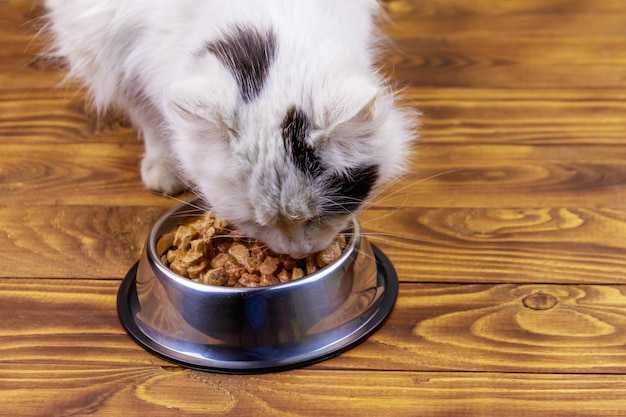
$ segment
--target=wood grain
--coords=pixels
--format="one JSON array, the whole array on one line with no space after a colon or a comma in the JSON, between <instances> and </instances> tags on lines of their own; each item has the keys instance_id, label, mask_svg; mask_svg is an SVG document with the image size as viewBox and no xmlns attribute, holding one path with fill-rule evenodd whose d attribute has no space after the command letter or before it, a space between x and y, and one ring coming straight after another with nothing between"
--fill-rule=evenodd
<instances>
[{"instance_id":1,"label":"wood grain","mask_svg":"<svg viewBox=\"0 0 626 417\"><path fill-rule=\"evenodd\" d=\"M137 131L129 127L123 119L108 117L96 118L94 114L85 103L85 95L77 92L71 92L61 88L53 90L13 91L3 93L0 102L0 112L3 116L0 120L0 134L3 138L3 144L22 144L27 143L31 145L94 143L101 141L107 143L123 145L138 143Z\"/></svg>"},{"instance_id":2,"label":"wood grain","mask_svg":"<svg viewBox=\"0 0 626 417\"><path fill-rule=\"evenodd\" d=\"M373 200L376 207L462 207L527 208L546 207L617 208L622 207L626 181L625 148L616 146L579 146L575 149L565 145L545 146L499 145L457 145L453 146L418 144L411 172L400 180L390 185Z\"/></svg>"},{"instance_id":3,"label":"wood grain","mask_svg":"<svg viewBox=\"0 0 626 417\"><path fill-rule=\"evenodd\" d=\"M513 416L618 415L626 404L624 373L626 362L623 346L626 335L626 287L610 286L506 285L402 285L398 306L383 328L360 346L336 358L304 370L257 376L229 376L190 371L159 360L129 341L114 316L117 280L21 280L1 279L0 300L6 312L0 332L0 397L7 415L35 416L52 415L115 415L127 409L152 415L282 415L286 412L313 417L321 412L337 415L473 415L496 416L507 410ZM527 299L536 297L555 297L555 305Z\"/></svg>"},{"instance_id":4,"label":"wood grain","mask_svg":"<svg viewBox=\"0 0 626 417\"><path fill-rule=\"evenodd\" d=\"M0 207L0 245L3 249L0 258L0 277L84 278L122 278L130 267L138 260L151 227L154 223L165 211L165 207L75 206L63 206L56 208L29 207L19 210Z\"/></svg>"},{"instance_id":5,"label":"wood grain","mask_svg":"<svg viewBox=\"0 0 626 417\"><path fill-rule=\"evenodd\" d=\"M338 357L311 367L315 369L337 370L366 369L373 371L446 371L462 370L466 372L585 373L623 374L626 370L626 285L484 284L408 284L402 284L396 307L383 327L362 344ZM27 279L0 279L0 300L6 313L0 333L0 353L5 363L123 366L127 362L148 367L153 363L167 364L144 351L129 340L117 320L115 299L120 280ZM37 320L33 319L32 311L37 311Z\"/></svg>"},{"instance_id":6,"label":"wood grain","mask_svg":"<svg viewBox=\"0 0 626 417\"><path fill-rule=\"evenodd\" d=\"M621 0L384 0L390 18L381 23L391 42L389 51L381 56L380 67L401 90L400 104L420 109L420 136L406 176L379 191L359 217L366 236L387 253L398 272L401 290L395 308L383 326L361 345L328 361L285 373L248 376L216 375L181 368L149 354L128 337L117 319L116 294L121 279L137 259L153 222L177 201L150 193L142 185L138 168L143 149L136 132L120 115L94 116L78 84L63 84L64 64L39 55L46 47L40 1L0 0L0 393L2 416L175 416L212 415L247 416L622 416L626 407L626 116L626 53L626 3Z\"/></svg>"},{"instance_id":7,"label":"wood grain","mask_svg":"<svg viewBox=\"0 0 626 417\"><path fill-rule=\"evenodd\" d=\"M626 283L626 242L622 238L626 233L626 211L610 209L538 208L534 209L442 208L414 208L378 209L372 208L359 215L365 236L381 248L393 260L402 282L533 283ZM72 277L95 278L122 278L130 267L139 257L151 226L175 201L155 196L153 205L129 206L104 205L47 207L38 205L26 208L0 207L0 276L54 278Z\"/></svg>"},{"instance_id":8,"label":"wood grain","mask_svg":"<svg viewBox=\"0 0 626 417\"><path fill-rule=\"evenodd\" d=\"M294 415L315 417L320 415L383 416L496 416L500 415L560 417L583 416L620 416L625 406L626 386L622 377L591 375L507 375L499 374L387 372L382 378L380 373L368 371L315 371L305 370L273 375L235 377L220 375L207 375L192 371L159 367L147 368L127 366L116 368L75 369L63 367L50 367L35 376L22 368L0 370L0 383L10 379L0 395L6 413L17 413L21 416L128 415L129 410L156 417L177 415L274 416Z\"/></svg>"},{"instance_id":9,"label":"wood grain","mask_svg":"<svg viewBox=\"0 0 626 417\"><path fill-rule=\"evenodd\" d=\"M470 371L577 373L609 373L624 374L626 354L623 348L626 336L625 286L565 286L533 284L525 285L502 284L493 286L477 285L452 285L434 286L424 284L416 286L404 286L396 308L387 325L369 340L384 346L382 354L364 355L371 343L337 360L346 360L352 354L366 359L370 369L380 366L385 369L408 366L404 369L462 369Z\"/></svg>"},{"instance_id":10,"label":"wood grain","mask_svg":"<svg viewBox=\"0 0 626 417\"><path fill-rule=\"evenodd\" d=\"M536 208L532 209L469 208L459 209L441 208L423 209L399 208L386 210L373 209L361 214L360 219L366 236L386 252L395 264L402 281L423 282L451 282L582 283L626 283L625 241L626 229L626 214L623 210L601 209Z\"/></svg>"},{"instance_id":11,"label":"wood grain","mask_svg":"<svg viewBox=\"0 0 626 417\"><path fill-rule=\"evenodd\" d=\"M510 6L501 6L488 2L476 5L466 1L440 1L432 0L419 5L417 1L395 1L389 3L392 21L401 23L387 25L397 48L385 58L385 66L398 78L415 86L502 88L519 88L522 84L525 89L548 88L601 88L624 86L624 80L619 70L626 57L623 53L622 27L615 9L620 6L614 1L589 2L581 1L530 3L512 1ZM584 35L579 31L584 27Z\"/></svg>"},{"instance_id":12,"label":"wood grain","mask_svg":"<svg viewBox=\"0 0 626 417\"><path fill-rule=\"evenodd\" d=\"M419 145L413 171L405 177L384 189L373 201L375 207L509 207L530 208L543 207L620 208L626 195L626 151L623 147L599 146L580 146L574 155L567 145L534 147L529 145L523 146L458 145L454 146ZM3 162L0 172L0 194L11 197L13 203L33 205L78 204L160 204L143 187L139 175L139 163L142 152L141 144L135 142L121 144L114 142L74 143L61 148L56 144L0 144ZM73 192L80 183L80 193ZM508 193L509 189L516 189L516 194Z\"/></svg>"},{"instance_id":13,"label":"wood grain","mask_svg":"<svg viewBox=\"0 0 626 417\"><path fill-rule=\"evenodd\" d=\"M626 132L626 122L623 115L626 110L624 103L626 97L620 89L530 89L526 90L504 89L450 88L421 88L413 87L407 89L403 96L408 105L417 105L423 113L421 144L491 144L502 145L506 144L559 145L615 145L624 139Z\"/></svg>"}]
</instances>

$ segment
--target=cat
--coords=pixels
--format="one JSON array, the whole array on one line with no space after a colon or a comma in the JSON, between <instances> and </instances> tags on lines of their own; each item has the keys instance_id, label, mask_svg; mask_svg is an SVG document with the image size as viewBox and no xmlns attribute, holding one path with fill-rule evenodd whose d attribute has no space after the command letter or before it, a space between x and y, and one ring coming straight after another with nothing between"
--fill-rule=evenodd
<instances>
[{"instance_id":1,"label":"cat","mask_svg":"<svg viewBox=\"0 0 626 417\"><path fill-rule=\"evenodd\" d=\"M191 187L218 216L224 218L251 237L264 241L272 250L298 258L325 248L380 186L405 172L415 133L415 112L397 105L397 97L375 66L375 57L383 39L376 24L383 7L375 0L45 0L47 28L53 37L50 53L68 62L68 77L82 82L90 94L95 109L101 113L112 107L123 109L140 132L146 145L140 171L144 184L154 191L172 195Z\"/></svg>"}]
</instances>

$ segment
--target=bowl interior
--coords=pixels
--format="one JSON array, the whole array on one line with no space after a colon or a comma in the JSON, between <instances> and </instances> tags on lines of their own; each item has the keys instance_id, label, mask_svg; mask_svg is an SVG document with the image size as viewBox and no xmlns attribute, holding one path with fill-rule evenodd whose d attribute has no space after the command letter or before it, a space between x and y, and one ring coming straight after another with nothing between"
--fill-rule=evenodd
<instances>
[{"instance_id":1,"label":"bowl interior","mask_svg":"<svg viewBox=\"0 0 626 417\"><path fill-rule=\"evenodd\" d=\"M165 278L177 281L182 285L187 285L203 292L216 292L229 291L233 292L246 291L250 292L261 291L266 287L257 287L251 288L241 287L237 288L222 286L214 286L195 282L177 274L161 262L161 254L157 249L159 240L163 235L176 229L179 225L186 224L192 219L202 215L203 211L197 205L192 203L189 207L181 206L177 207L159 219L152 229L146 245L148 256L155 269ZM344 232L346 239L346 244L341 254L335 261L313 273L296 280L272 285L271 287L303 286L308 285L313 281L319 280L326 276L334 274L338 269L342 269L354 261L355 253L360 244L360 225L354 216L349 226Z\"/></svg>"}]
</instances>

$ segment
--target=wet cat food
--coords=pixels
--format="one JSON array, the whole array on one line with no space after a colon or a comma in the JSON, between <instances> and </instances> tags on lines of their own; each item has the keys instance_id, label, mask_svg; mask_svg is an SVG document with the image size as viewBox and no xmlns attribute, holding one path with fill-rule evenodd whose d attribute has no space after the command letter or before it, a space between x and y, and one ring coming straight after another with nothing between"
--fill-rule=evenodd
<instances>
[{"instance_id":1,"label":"wet cat food","mask_svg":"<svg viewBox=\"0 0 626 417\"><path fill-rule=\"evenodd\" d=\"M209 212L204 215L196 218L172 231L163 235L157 242L157 252L162 262L177 274L194 281L210 285L234 287L256 287L273 285L287 282L301 278L314 272L335 261L341 254L346 244L345 236L341 233L330 246L324 250L310 255L303 259L295 259L288 256L273 253L261 242L247 238L240 231L231 229L228 223L215 217Z\"/></svg>"}]
</instances>

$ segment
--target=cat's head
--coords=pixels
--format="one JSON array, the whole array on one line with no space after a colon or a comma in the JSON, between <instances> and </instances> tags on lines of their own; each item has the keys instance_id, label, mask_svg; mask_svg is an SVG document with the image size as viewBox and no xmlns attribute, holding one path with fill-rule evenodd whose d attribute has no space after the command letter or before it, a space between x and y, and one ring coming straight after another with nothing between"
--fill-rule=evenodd
<instances>
[{"instance_id":1,"label":"cat's head","mask_svg":"<svg viewBox=\"0 0 626 417\"><path fill-rule=\"evenodd\" d=\"M171 125L176 156L183 174L217 214L234 224L248 235L264 242L274 251L299 257L325 248L365 203L377 187L403 172L412 138L412 114L394 106L394 97L377 76L350 71L329 71L321 68L299 71L289 62L283 62L276 55L275 39L255 32L239 32L236 47L227 41L208 45L209 53L198 59L198 69L195 75L172 86L168 96L174 110Z\"/></svg>"}]
</instances>

